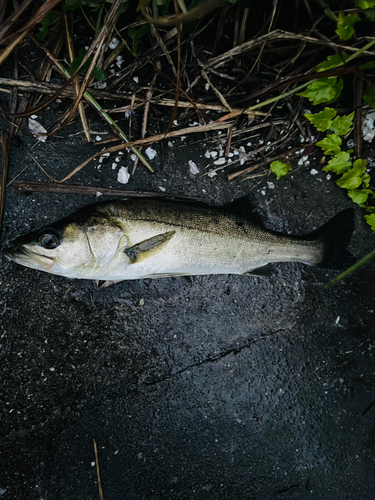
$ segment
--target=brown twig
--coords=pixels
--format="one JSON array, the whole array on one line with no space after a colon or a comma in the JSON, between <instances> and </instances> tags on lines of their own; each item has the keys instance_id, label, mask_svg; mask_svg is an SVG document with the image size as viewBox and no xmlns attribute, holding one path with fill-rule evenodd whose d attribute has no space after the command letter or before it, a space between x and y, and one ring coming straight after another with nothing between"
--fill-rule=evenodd
<instances>
[{"instance_id":1,"label":"brown twig","mask_svg":"<svg viewBox=\"0 0 375 500\"><path fill-rule=\"evenodd\" d=\"M98 486L99 494L99 498L100 500L104 500L101 481L99 464L97 446L95 438L94 440L93 438L95 456L96 470L97 474Z\"/></svg>"},{"instance_id":2,"label":"brown twig","mask_svg":"<svg viewBox=\"0 0 375 500\"><path fill-rule=\"evenodd\" d=\"M7 133L3 132L1 140L3 153L2 158L2 168L0 184L0 238L1 236L2 226L3 220L5 200L5 191L8 168L10 149L10 140Z\"/></svg>"},{"instance_id":3,"label":"brown twig","mask_svg":"<svg viewBox=\"0 0 375 500\"><path fill-rule=\"evenodd\" d=\"M94 159L101 156L106 153L110 153L136 146L153 144L167 138L195 133L206 132L212 130L218 130L227 128L233 125L233 122L227 122L224 124L220 124L214 123L206 125L194 127L190 127L176 131L174 131L149 137L150 138L141 139L110 147L93 155L78 166L60 181L55 180L55 182L63 183L64 182L72 177Z\"/></svg>"},{"instance_id":4,"label":"brown twig","mask_svg":"<svg viewBox=\"0 0 375 500\"><path fill-rule=\"evenodd\" d=\"M268 165L274 161L279 160L277 159L288 157L289 160L291 156L297 155L297 151L301 150L301 146L297 146L299 147L292 148L280 154L275 157L270 157L265 159L259 163L233 173L229 174L227 178L230 181L234 179L239 176L247 174L257 169ZM307 145L306 147L311 145Z\"/></svg>"},{"instance_id":5,"label":"brown twig","mask_svg":"<svg viewBox=\"0 0 375 500\"><path fill-rule=\"evenodd\" d=\"M16 34L6 38L2 43L8 43L4 50L0 53L0 67L2 64L11 53L18 44L26 37L31 29L45 17L47 13L63 0L48 0L43 4L21 30L19 30Z\"/></svg>"},{"instance_id":6,"label":"brown twig","mask_svg":"<svg viewBox=\"0 0 375 500\"><path fill-rule=\"evenodd\" d=\"M89 186L85 186L73 184L59 184L51 182L31 181L19 179L14 179L9 185L20 191L27 192L39 192L52 193L71 194L97 196L98 195L123 198L150 198L148 197L175 198L196 201L202 201L200 197L195 197L165 193L142 191L129 191Z\"/></svg>"},{"instance_id":7,"label":"brown twig","mask_svg":"<svg viewBox=\"0 0 375 500\"><path fill-rule=\"evenodd\" d=\"M69 27L67 13L64 16L64 24L66 39L67 50L70 62L71 64L74 59L74 46ZM88 142L92 142L88 123L84 108L84 104L81 100L78 105L78 109L82 124L85 135ZM74 79L73 83L74 93L75 98L77 99L80 92L80 87L79 76L77 75Z\"/></svg>"}]
</instances>

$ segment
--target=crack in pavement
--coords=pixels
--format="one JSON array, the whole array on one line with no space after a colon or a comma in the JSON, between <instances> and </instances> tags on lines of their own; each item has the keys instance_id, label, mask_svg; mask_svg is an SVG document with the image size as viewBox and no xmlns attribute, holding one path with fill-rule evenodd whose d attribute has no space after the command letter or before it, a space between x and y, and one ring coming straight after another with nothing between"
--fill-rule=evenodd
<instances>
[{"instance_id":1,"label":"crack in pavement","mask_svg":"<svg viewBox=\"0 0 375 500\"><path fill-rule=\"evenodd\" d=\"M213 363L218 361L224 358L229 355L236 355L242 352L243 350L248 349L253 345L263 340L266 340L276 335L281 332L289 330L291 328L282 328L277 330L266 335L262 336L247 343L241 346L236 347L209 357L195 363L190 364L185 367L157 379L151 375L145 377L143 384L149 386L153 386L163 382L171 378L184 373L189 370L193 368L199 367L205 364L209 363Z\"/></svg>"}]
</instances>

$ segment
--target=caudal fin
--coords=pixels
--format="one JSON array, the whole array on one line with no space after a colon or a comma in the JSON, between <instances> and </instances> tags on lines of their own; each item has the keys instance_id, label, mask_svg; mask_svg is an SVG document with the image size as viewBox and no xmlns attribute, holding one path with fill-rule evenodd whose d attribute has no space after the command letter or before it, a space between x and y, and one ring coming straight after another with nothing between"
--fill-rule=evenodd
<instances>
[{"instance_id":1,"label":"caudal fin","mask_svg":"<svg viewBox=\"0 0 375 500\"><path fill-rule=\"evenodd\" d=\"M356 260L355 257L346 250L351 238L354 228L354 208L349 208L339 213L318 230L310 234L308 238L322 240L324 244L324 251L323 260L317 265L321 267L335 269L342 269L350 266L354 264Z\"/></svg>"}]
</instances>

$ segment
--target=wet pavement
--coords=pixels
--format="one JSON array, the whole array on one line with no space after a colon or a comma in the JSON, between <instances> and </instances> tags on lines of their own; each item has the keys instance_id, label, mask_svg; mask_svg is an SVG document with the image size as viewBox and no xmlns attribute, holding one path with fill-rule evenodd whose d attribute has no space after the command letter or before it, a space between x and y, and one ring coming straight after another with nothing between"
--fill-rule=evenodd
<instances>
[{"instance_id":1,"label":"wet pavement","mask_svg":"<svg viewBox=\"0 0 375 500\"><path fill-rule=\"evenodd\" d=\"M276 264L271 279L242 276L184 277L123 282L99 291L92 282L67 279L24 268L2 258L0 272L1 374L1 438L0 499L98 499L98 487L93 439L96 440L104 499L329 499L374 499L375 394L374 331L374 264L368 265L327 292L323 285L337 273L296 264ZM301 167L277 182L271 177L229 183L222 173L213 178L190 175L188 161L193 159L202 174L209 169L205 151L214 147L203 138L174 139L172 147L155 145L154 176L140 166L126 188L168 192L197 196L217 206L252 191L266 226L273 229L298 234L309 232L352 204L325 174L310 175L311 165ZM27 195L8 188L2 246L19 235L57 219L92 201L94 197L36 193ZM67 138L54 138L37 145L31 152L52 175L61 178L97 149L84 143L80 134ZM23 134L21 143L13 143L9 179L27 167L21 178L46 180L27 152L37 141ZM72 181L89 185L120 188L112 159L89 165ZM374 248L375 238L363 221L359 208L350 250L359 258ZM119 164L131 167L132 161L124 155ZM79 131L72 126L69 135Z\"/></svg>"}]
</instances>

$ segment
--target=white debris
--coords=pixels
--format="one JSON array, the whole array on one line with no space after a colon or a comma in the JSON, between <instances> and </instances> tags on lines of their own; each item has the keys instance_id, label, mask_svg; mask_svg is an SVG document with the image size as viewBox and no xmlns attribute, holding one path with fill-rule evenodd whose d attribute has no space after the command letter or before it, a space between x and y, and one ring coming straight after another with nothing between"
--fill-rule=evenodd
<instances>
[{"instance_id":1,"label":"white debris","mask_svg":"<svg viewBox=\"0 0 375 500\"><path fill-rule=\"evenodd\" d=\"M136 76L134 78L133 76L133 81L138 84L139 82L139 78L140 77Z\"/></svg>"},{"instance_id":2,"label":"white debris","mask_svg":"<svg viewBox=\"0 0 375 500\"><path fill-rule=\"evenodd\" d=\"M186 136L181 136L180 139L182 141L186 139Z\"/></svg>"},{"instance_id":3,"label":"white debris","mask_svg":"<svg viewBox=\"0 0 375 500\"><path fill-rule=\"evenodd\" d=\"M115 38L114 37L110 43L109 42L109 47L110 49L114 49L118 46L120 42L119 39Z\"/></svg>"},{"instance_id":4,"label":"white debris","mask_svg":"<svg viewBox=\"0 0 375 500\"><path fill-rule=\"evenodd\" d=\"M128 167L121 167L118 172L117 179L121 184L126 184L129 182L130 176L129 172L128 171Z\"/></svg>"},{"instance_id":5,"label":"white debris","mask_svg":"<svg viewBox=\"0 0 375 500\"><path fill-rule=\"evenodd\" d=\"M167 191L165 190L167 189L161 186L159 186L159 189L163 192Z\"/></svg>"},{"instance_id":6,"label":"white debris","mask_svg":"<svg viewBox=\"0 0 375 500\"><path fill-rule=\"evenodd\" d=\"M109 157L110 155L110 153L108 152L104 153L100 156L103 157Z\"/></svg>"},{"instance_id":7,"label":"white debris","mask_svg":"<svg viewBox=\"0 0 375 500\"><path fill-rule=\"evenodd\" d=\"M107 86L107 82L105 81L98 81L94 82L93 87L96 89L100 89L98 90L105 89Z\"/></svg>"},{"instance_id":8,"label":"white debris","mask_svg":"<svg viewBox=\"0 0 375 500\"><path fill-rule=\"evenodd\" d=\"M116 65L120 70L121 68L121 66L123 62L123 57L120 55L116 57Z\"/></svg>"},{"instance_id":9,"label":"white debris","mask_svg":"<svg viewBox=\"0 0 375 500\"><path fill-rule=\"evenodd\" d=\"M207 82L205 85L205 90L208 91L210 87L210 86Z\"/></svg>"},{"instance_id":10,"label":"white debris","mask_svg":"<svg viewBox=\"0 0 375 500\"><path fill-rule=\"evenodd\" d=\"M219 166L220 165L224 165L226 163L226 159L222 157L218 159L219 160L214 161L214 164Z\"/></svg>"},{"instance_id":11,"label":"white debris","mask_svg":"<svg viewBox=\"0 0 375 500\"><path fill-rule=\"evenodd\" d=\"M177 120L174 120L173 123L173 125L178 126L178 124Z\"/></svg>"},{"instance_id":12,"label":"white debris","mask_svg":"<svg viewBox=\"0 0 375 500\"><path fill-rule=\"evenodd\" d=\"M103 195L100 191L97 191L96 194L96 198L97 198Z\"/></svg>"},{"instance_id":13,"label":"white debris","mask_svg":"<svg viewBox=\"0 0 375 500\"><path fill-rule=\"evenodd\" d=\"M207 175L211 178L217 175L217 172L214 170L210 170Z\"/></svg>"},{"instance_id":14,"label":"white debris","mask_svg":"<svg viewBox=\"0 0 375 500\"><path fill-rule=\"evenodd\" d=\"M363 121L363 139L368 142L371 142L375 135L375 129L374 125L375 115L375 111L368 113L364 116Z\"/></svg>"},{"instance_id":15,"label":"white debris","mask_svg":"<svg viewBox=\"0 0 375 500\"><path fill-rule=\"evenodd\" d=\"M275 188L275 184L272 182L267 182L268 187L269 189L273 189Z\"/></svg>"},{"instance_id":16,"label":"white debris","mask_svg":"<svg viewBox=\"0 0 375 500\"><path fill-rule=\"evenodd\" d=\"M28 122L29 130L39 141L44 142L47 140L47 136L42 136L36 134L45 133L48 131L40 124L40 123L35 120L29 117Z\"/></svg>"},{"instance_id":17,"label":"white debris","mask_svg":"<svg viewBox=\"0 0 375 500\"><path fill-rule=\"evenodd\" d=\"M210 156L210 152L208 151L206 151L204 156L207 158L208 158L212 157Z\"/></svg>"},{"instance_id":18,"label":"white debris","mask_svg":"<svg viewBox=\"0 0 375 500\"><path fill-rule=\"evenodd\" d=\"M340 318L340 317L339 315L336 319L335 323L336 325L339 324Z\"/></svg>"},{"instance_id":19,"label":"white debris","mask_svg":"<svg viewBox=\"0 0 375 500\"><path fill-rule=\"evenodd\" d=\"M347 141L347 147L350 149L354 147L354 141L355 140L351 139Z\"/></svg>"},{"instance_id":20,"label":"white debris","mask_svg":"<svg viewBox=\"0 0 375 500\"><path fill-rule=\"evenodd\" d=\"M102 137L98 135L95 137L96 142L97 141L98 142L102 140Z\"/></svg>"},{"instance_id":21,"label":"white debris","mask_svg":"<svg viewBox=\"0 0 375 500\"><path fill-rule=\"evenodd\" d=\"M235 155L231 152L229 152L228 155L229 158L231 158Z\"/></svg>"},{"instance_id":22,"label":"white debris","mask_svg":"<svg viewBox=\"0 0 375 500\"><path fill-rule=\"evenodd\" d=\"M332 174L327 174L326 177L327 180L330 180L332 176L330 175Z\"/></svg>"},{"instance_id":23,"label":"white debris","mask_svg":"<svg viewBox=\"0 0 375 500\"><path fill-rule=\"evenodd\" d=\"M239 155L240 154L238 150L234 150L234 154L237 155Z\"/></svg>"},{"instance_id":24,"label":"white debris","mask_svg":"<svg viewBox=\"0 0 375 500\"><path fill-rule=\"evenodd\" d=\"M248 142L246 145L250 147L252 144L251 142Z\"/></svg>"},{"instance_id":25,"label":"white debris","mask_svg":"<svg viewBox=\"0 0 375 500\"><path fill-rule=\"evenodd\" d=\"M145 153L150 160L154 159L157 154L157 152L153 149L150 147L145 150Z\"/></svg>"},{"instance_id":26,"label":"white debris","mask_svg":"<svg viewBox=\"0 0 375 500\"><path fill-rule=\"evenodd\" d=\"M117 168L118 164L117 166L117 163L112 163L112 168L113 170Z\"/></svg>"},{"instance_id":27,"label":"white debris","mask_svg":"<svg viewBox=\"0 0 375 500\"><path fill-rule=\"evenodd\" d=\"M35 119L34 120L38 118L38 115L33 114L32 116L31 114L31 119Z\"/></svg>"},{"instance_id":28,"label":"white debris","mask_svg":"<svg viewBox=\"0 0 375 500\"><path fill-rule=\"evenodd\" d=\"M191 160L189 160L189 169L191 174L193 175L197 175L199 172L199 170L196 164Z\"/></svg>"},{"instance_id":29,"label":"white debris","mask_svg":"<svg viewBox=\"0 0 375 500\"><path fill-rule=\"evenodd\" d=\"M310 172L311 175L317 175L319 172L315 169L311 169Z\"/></svg>"},{"instance_id":30,"label":"white debris","mask_svg":"<svg viewBox=\"0 0 375 500\"><path fill-rule=\"evenodd\" d=\"M211 157L214 158L218 155L218 152L216 151L211 151L210 154Z\"/></svg>"},{"instance_id":31,"label":"white debris","mask_svg":"<svg viewBox=\"0 0 375 500\"><path fill-rule=\"evenodd\" d=\"M191 127L199 125L198 122L194 122L190 124L189 123L189 127Z\"/></svg>"},{"instance_id":32,"label":"white debris","mask_svg":"<svg viewBox=\"0 0 375 500\"><path fill-rule=\"evenodd\" d=\"M120 162L120 157L116 157L115 160L115 162L118 162L116 163Z\"/></svg>"},{"instance_id":33,"label":"white debris","mask_svg":"<svg viewBox=\"0 0 375 500\"><path fill-rule=\"evenodd\" d=\"M132 113L132 112L133 111L129 110L125 112L125 119L129 119Z\"/></svg>"},{"instance_id":34,"label":"white debris","mask_svg":"<svg viewBox=\"0 0 375 500\"><path fill-rule=\"evenodd\" d=\"M53 368L52 366L49 370L52 372L56 371L55 370L54 366Z\"/></svg>"},{"instance_id":35,"label":"white debris","mask_svg":"<svg viewBox=\"0 0 375 500\"><path fill-rule=\"evenodd\" d=\"M132 154L131 157L131 159L133 162L136 161L136 157L137 158L135 154Z\"/></svg>"},{"instance_id":36,"label":"white debris","mask_svg":"<svg viewBox=\"0 0 375 500\"><path fill-rule=\"evenodd\" d=\"M167 143L168 147L172 147L171 148L173 147L173 143L170 141Z\"/></svg>"},{"instance_id":37,"label":"white debris","mask_svg":"<svg viewBox=\"0 0 375 500\"><path fill-rule=\"evenodd\" d=\"M260 191L262 195L265 195L266 193L267 192L263 189Z\"/></svg>"}]
</instances>

